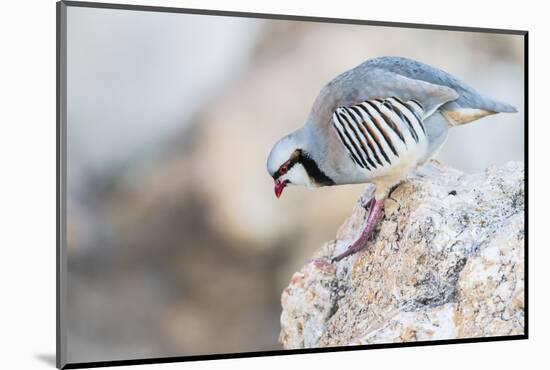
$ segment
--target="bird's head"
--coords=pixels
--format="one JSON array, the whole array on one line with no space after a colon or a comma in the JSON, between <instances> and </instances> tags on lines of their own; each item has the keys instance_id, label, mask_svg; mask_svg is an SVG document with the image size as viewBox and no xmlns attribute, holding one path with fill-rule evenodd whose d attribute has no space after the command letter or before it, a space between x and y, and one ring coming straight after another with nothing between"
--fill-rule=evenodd
<instances>
[{"instance_id":1,"label":"bird's head","mask_svg":"<svg viewBox=\"0 0 550 370\"><path fill-rule=\"evenodd\" d=\"M275 194L278 199L287 185L304 185L308 187L315 186L315 182L310 177L304 165L304 161L311 160L304 148L304 144L301 139L301 135L295 132L283 138L276 143L272 149L268 158L267 165L267 169L269 173L273 178L275 182L274 187Z\"/></svg>"}]
</instances>

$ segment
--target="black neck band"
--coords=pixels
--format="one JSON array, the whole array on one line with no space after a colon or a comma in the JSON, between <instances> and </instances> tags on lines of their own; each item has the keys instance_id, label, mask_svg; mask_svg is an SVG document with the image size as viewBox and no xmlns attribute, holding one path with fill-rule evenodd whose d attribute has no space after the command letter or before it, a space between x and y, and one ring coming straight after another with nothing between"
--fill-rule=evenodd
<instances>
[{"instance_id":1,"label":"black neck band","mask_svg":"<svg viewBox=\"0 0 550 370\"><path fill-rule=\"evenodd\" d=\"M301 149L297 149L292 155L290 160L286 164L285 162L286 167L285 172L290 170L295 164L300 163L304 168L310 178L317 184L321 186L326 186L335 185L334 181L323 172L309 154ZM278 179L282 174L280 169L273 174L273 178Z\"/></svg>"},{"instance_id":2,"label":"black neck band","mask_svg":"<svg viewBox=\"0 0 550 370\"><path fill-rule=\"evenodd\" d=\"M297 162L302 164L310 178L314 180L317 184L325 186L329 186L335 184L333 180L329 177L320 169L315 161L311 158L307 152L300 150L300 155L298 158Z\"/></svg>"}]
</instances>

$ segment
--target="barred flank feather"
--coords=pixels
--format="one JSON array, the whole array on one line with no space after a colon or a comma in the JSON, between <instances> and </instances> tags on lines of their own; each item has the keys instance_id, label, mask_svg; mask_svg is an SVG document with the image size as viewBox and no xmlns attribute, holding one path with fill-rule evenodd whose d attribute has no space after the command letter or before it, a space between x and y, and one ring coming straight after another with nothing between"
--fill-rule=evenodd
<instances>
[{"instance_id":1,"label":"barred flank feather","mask_svg":"<svg viewBox=\"0 0 550 370\"><path fill-rule=\"evenodd\" d=\"M366 101L350 107L338 107L333 115L332 123L342 144L350 157L356 165L368 171L372 171L381 168L389 168L401 155L418 147L418 142L426 140L426 131L421 118L424 114L424 109L420 103L413 100L405 102L395 96L387 99L375 99Z\"/></svg>"}]
</instances>

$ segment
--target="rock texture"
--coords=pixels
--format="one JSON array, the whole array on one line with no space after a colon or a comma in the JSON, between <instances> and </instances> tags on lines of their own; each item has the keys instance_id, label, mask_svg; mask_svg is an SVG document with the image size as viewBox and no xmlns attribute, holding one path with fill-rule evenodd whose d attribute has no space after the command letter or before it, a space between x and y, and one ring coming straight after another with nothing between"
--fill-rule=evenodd
<instances>
[{"instance_id":1,"label":"rock texture","mask_svg":"<svg viewBox=\"0 0 550 370\"><path fill-rule=\"evenodd\" d=\"M329 259L344 250L360 233L366 220L366 211L361 206L374 190L368 186L349 218L339 230L336 240L326 243L306 265L292 276L289 286L283 291L280 341L285 348L299 348L510 335L524 333L524 172L522 163L511 162L499 168L490 168L480 174L468 175L432 162L399 186L385 203L385 215L368 247L361 252L332 265Z\"/></svg>"}]
</instances>

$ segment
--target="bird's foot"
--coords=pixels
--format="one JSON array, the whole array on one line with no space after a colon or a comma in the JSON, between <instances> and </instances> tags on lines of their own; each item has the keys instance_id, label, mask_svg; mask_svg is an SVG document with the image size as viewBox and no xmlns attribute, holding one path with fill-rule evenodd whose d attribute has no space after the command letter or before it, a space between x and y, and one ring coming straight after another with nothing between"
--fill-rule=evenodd
<instances>
[{"instance_id":1,"label":"bird's foot","mask_svg":"<svg viewBox=\"0 0 550 370\"><path fill-rule=\"evenodd\" d=\"M370 235L374 229L377 223L382 211L384 203L384 199L380 200L373 199L368 204L372 204L365 228L362 233L361 236L342 253L331 259L331 263L337 262L348 256L349 256L363 249L367 244L368 239Z\"/></svg>"},{"instance_id":2,"label":"bird's foot","mask_svg":"<svg viewBox=\"0 0 550 370\"><path fill-rule=\"evenodd\" d=\"M343 252L335 257L331 258L331 263L337 262L350 255L354 254L362 249L366 246L368 237L364 238L363 239L363 235L352 244Z\"/></svg>"},{"instance_id":3,"label":"bird's foot","mask_svg":"<svg viewBox=\"0 0 550 370\"><path fill-rule=\"evenodd\" d=\"M375 200L373 196L372 198L371 198L367 200L361 200L361 206L367 211L372 208L373 205Z\"/></svg>"}]
</instances>

